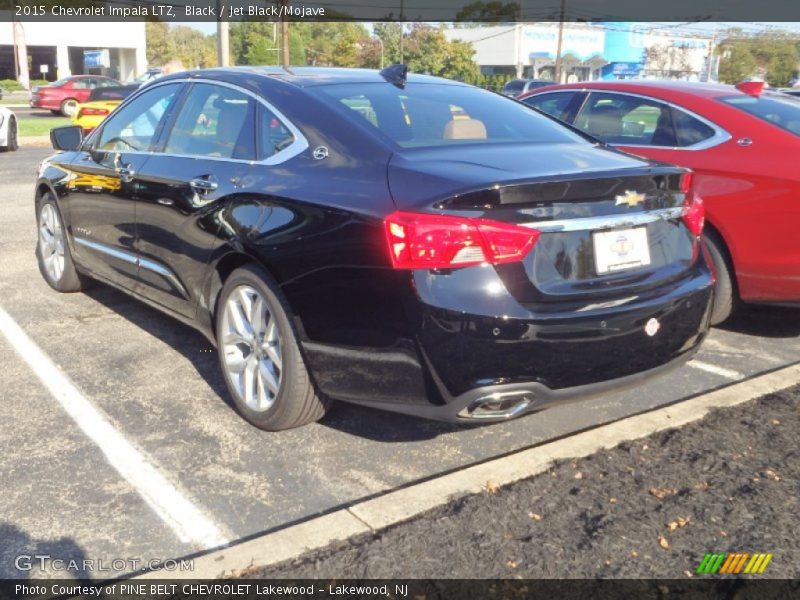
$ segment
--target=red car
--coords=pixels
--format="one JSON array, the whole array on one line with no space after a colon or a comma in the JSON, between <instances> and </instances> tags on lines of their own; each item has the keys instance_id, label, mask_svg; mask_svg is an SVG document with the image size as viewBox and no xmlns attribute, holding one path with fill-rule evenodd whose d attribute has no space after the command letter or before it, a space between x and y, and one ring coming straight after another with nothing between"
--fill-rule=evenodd
<instances>
[{"instance_id":1,"label":"red car","mask_svg":"<svg viewBox=\"0 0 800 600\"><path fill-rule=\"evenodd\" d=\"M46 86L33 87L30 102L30 107L48 109L55 114L60 114L71 117L77 109L78 105L87 101L92 90L98 87L118 86L123 85L118 81L109 77L90 75L77 75L58 80Z\"/></svg>"},{"instance_id":2,"label":"red car","mask_svg":"<svg viewBox=\"0 0 800 600\"><path fill-rule=\"evenodd\" d=\"M706 218L705 238L719 278L711 323L722 323L740 302L798 304L800 300L800 101L790 96L763 90L763 82L749 82L734 86L666 81L632 81L594 82L543 87L517 99L563 121L622 151L694 169L695 189L705 202Z\"/></svg>"}]
</instances>

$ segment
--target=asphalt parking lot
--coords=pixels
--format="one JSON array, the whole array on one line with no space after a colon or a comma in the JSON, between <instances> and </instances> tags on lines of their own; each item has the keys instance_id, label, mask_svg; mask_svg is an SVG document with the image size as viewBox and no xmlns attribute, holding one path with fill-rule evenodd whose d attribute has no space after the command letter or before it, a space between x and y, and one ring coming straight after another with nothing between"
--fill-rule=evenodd
<instances>
[{"instance_id":1,"label":"asphalt parking lot","mask_svg":"<svg viewBox=\"0 0 800 600\"><path fill-rule=\"evenodd\" d=\"M0 315L8 313L0 340L0 418L5 424L0 430L0 480L5 488L0 500L0 577L29 577L36 573L15 569L15 556L38 551L60 559L136 559L144 562L186 555L272 530L408 483L671 402L798 361L800 353L800 309L752 308L712 334L695 360L679 370L637 389L555 409L504 424L479 427L458 427L340 404L320 423L284 433L264 433L247 424L229 407L212 348L200 334L101 284L84 294L58 295L39 276L34 255L36 235L32 196L37 165L50 151L24 147L19 152L0 155ZM44 355L24 362L13 350L23 336L32 339ZM205 535L187 534L186 516L205 527ZM119 452L132 461L120 466Z\"/></svg>"}]
</instances>

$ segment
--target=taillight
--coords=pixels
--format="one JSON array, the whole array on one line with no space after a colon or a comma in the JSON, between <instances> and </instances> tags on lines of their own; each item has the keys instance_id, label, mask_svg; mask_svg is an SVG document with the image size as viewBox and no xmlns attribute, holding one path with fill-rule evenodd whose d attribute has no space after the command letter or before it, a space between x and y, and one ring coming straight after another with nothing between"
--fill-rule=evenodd
<instances>
[{"instance_id":1,"label":"taillight","mask_svg":"<svg viewBox=\"0 0 800 600\"><path fill-rule=\"evenodd\" d=\"M696 236L701 235L704 225L704 207L702 199L698 195L694 193L693 184L693 173L684 173L681 177L680 186L680 190L684 195L683 211L682 218L688 229Z\"/></svg>"},{"instance_id":2,"label":"taillight","mask_svg":"<svg viewBox=\"0 0 800 600\"><path fill-rule=\"evenodd\" d=\"M396 269L416 269L455 268L488 263L494 264L521 260L535 244L541 232L526 227L484 219L479 219L418 213L396 212L385 219L384 223L392 264Z\"/></svg>"},{"instance_id":3,"label":"taillight","mask_svg":"<svg viewBox=\"0 0 800 600\"><path fill-rule=\"evenodd\" d=\"M109 113L108 109L96 108L81 108L78 116L91 116L108 115Z\"/></svg>"}]
</instances>

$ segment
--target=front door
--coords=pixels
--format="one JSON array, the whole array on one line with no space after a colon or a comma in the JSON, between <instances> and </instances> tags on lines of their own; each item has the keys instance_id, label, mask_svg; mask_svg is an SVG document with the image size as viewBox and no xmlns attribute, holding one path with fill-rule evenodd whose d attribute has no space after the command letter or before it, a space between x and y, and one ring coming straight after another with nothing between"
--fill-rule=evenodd
<instances>
[{"instance_id":1,"label":"front door","mask_svg":"<svg viewBox=\"0 0 800 600\"><path fill-rule=\"evenodd\" d=\"M67 186L68 194L64 201L69 212L71 229L78 261L97 275L130 289L136 284L138 268L135 245L136 232L135 203L138 187L137 177L149 158L152 143L168 109L182 84L171 84L154 88L137 97L112 116L89 141L69 166L71 172Z\"/></svg>"}]
</instances>

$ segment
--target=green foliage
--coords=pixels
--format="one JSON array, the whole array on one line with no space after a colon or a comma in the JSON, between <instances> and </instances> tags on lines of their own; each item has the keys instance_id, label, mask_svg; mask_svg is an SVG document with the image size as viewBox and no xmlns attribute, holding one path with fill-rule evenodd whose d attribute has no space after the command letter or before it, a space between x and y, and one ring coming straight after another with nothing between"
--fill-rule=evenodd
<instances>
[{"instance_id":1,"label":"green foliage","mask_svg":"<svg viewBox=\"0 0 800 600\"><path fill-rule=\"evenodd\" d=\"M14 79L2 79L0 82L0 89L10 92L21 91L25 91L18 81ZM29 81L30 87L47 85L51 82L41 79L35 79Z\"/></svg>"},{"instance_id":2,"label":"green foliage","mask_svg":"<svg viewBox=\"0 0 800 600\"><path fill-rule=\"evenodd\" d=\"M782 87L789 84L800 63L800 45L796 39L781 33L764 34L748 39L737 38L738 31L731 31L731 38L721 41L717 50L721 55L719 71L719 77L722 82L734 84L753 76L763 77L771 86Z\"/></svg>"},{"instance_id":3,"label":"green foliage","mask_svg":"<svg viewBox=\"0 0 800 600\"><path fill-rule=\"evenodd\" d=\"M201 32L188 26L180 26L172 28L165 22L149 21L145 23L146 31L146 47L148 63L155 66L162 66L172 61L180 61L186 68L209 67L216 65L216 35L205 35Z\"/></svg>"}]
</instances>

